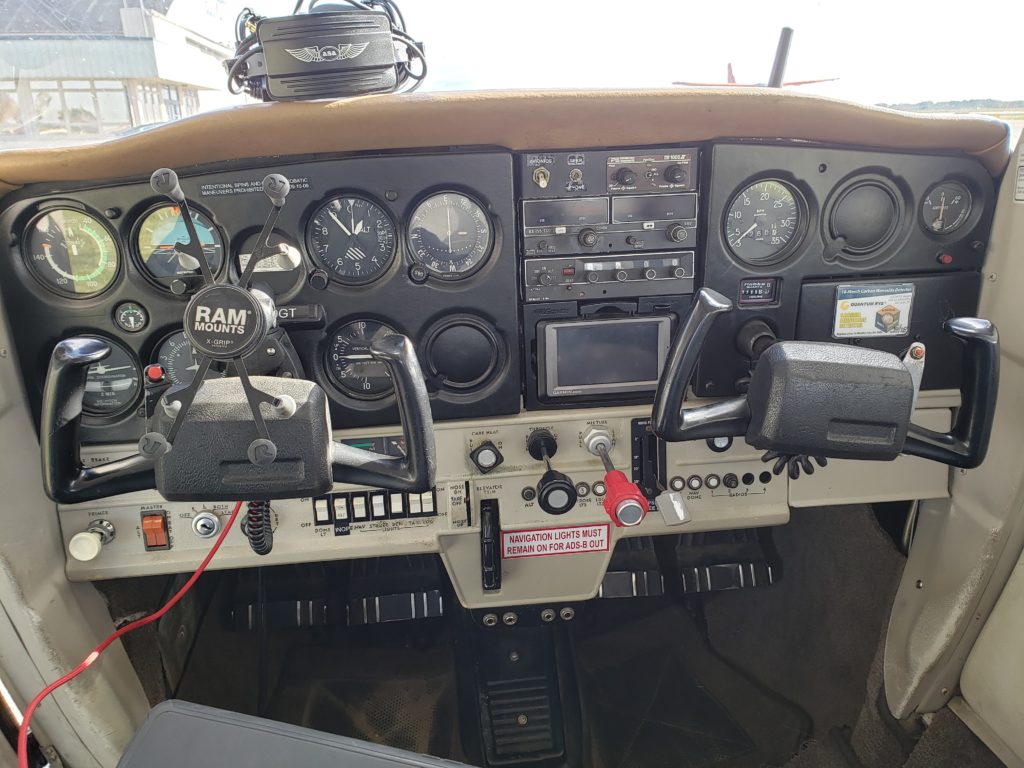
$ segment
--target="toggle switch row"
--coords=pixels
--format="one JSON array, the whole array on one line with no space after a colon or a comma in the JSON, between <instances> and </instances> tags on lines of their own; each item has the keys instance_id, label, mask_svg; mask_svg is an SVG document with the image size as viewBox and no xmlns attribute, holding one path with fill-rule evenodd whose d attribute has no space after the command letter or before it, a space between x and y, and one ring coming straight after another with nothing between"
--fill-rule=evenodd
<instances>
[{"instance_id":1,"label":"toggle switch row","mask_svg":"<svg viewBox=\"0 0 1024 768\"><path fill-rule=\"evenodd\" d=\"M356 523L437 516L436 495L434 491L420 494L384 491L337 493L313 499L314 523L318 525L326 525L345 526Z\"/></svg>"}]
</instances>

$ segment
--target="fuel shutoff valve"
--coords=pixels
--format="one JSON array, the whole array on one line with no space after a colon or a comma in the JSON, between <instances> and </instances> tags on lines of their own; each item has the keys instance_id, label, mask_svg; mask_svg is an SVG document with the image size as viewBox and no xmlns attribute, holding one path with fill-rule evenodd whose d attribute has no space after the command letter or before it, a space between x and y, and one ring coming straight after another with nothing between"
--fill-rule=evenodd
<instances>
[{"instance_id":1,"label":"fuel shutoff valve","mask_svg":"<svg viewBox=\"0 0 1024 768\"><path fill-rule=\"evenodd\" d=\"M611 434L606 429L591 427L584 435L583 440L585 446L590 453L601 458L606 472L604 479L606 490L603 505L608 515L617 527L630 527L638 525L643 521L649 511L649 502L637 485L629 480L623 472L615 469L609 454L614 444Z\"/></svg>"}]
</instances>

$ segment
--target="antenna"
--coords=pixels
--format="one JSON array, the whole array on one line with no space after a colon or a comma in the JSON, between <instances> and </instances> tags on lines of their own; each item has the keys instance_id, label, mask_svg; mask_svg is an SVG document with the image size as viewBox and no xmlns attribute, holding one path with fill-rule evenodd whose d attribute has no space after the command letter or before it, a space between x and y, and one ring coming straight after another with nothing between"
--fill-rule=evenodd
<instances>
[{"instance_id":1,"label":"antenna","mask_svg":"<svg viewBox=\"0 0 1024 768\"><path fill-rule=\"evenodd\" d=\"M770 77L768 82L768 86L774 88L779 88L783 87L784 76L791 42L793 34L793 29L789 27L783 27L781 31L774 61Z\"/></svg>"}]
</instances>

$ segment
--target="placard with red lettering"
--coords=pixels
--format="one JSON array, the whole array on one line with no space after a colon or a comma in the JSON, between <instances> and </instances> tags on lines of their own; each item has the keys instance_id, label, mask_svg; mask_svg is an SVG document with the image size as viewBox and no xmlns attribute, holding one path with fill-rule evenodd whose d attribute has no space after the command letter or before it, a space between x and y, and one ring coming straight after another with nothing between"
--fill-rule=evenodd
<instances>
[{"instance_id":1,"label":"placard with red lettering","mask_svg":"<svg viewBox=\"0 0 1024 768\"><path fill-rule=\"evenodd\" d=\"M502 559L510 559L530 557L577 554L591 552L608 551L610 544L610 526L606 524L596 524L502 532Z\"/></svg>"}]
</instances>

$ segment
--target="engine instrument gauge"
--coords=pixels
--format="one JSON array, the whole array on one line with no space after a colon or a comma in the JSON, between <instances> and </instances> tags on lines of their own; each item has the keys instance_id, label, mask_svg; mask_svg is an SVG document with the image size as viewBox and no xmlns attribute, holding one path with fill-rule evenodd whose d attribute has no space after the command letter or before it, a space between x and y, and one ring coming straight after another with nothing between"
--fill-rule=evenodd
<instances>
[{"instance_id":1,"label":"engine instrument gauge","mask_svg":"<svg viewBox=\"0 0 1024 768\"><path fill-rule=\"evenodd\" d=\"M375 320L358 320L346 324L336 331L326 351L326 367L332 381L343 393L358 399L378 399L392 393L393 387L390 371L384 362L373 359L369 351L370 345L377 339L398 332L391 327Z\"/></svg>"},{"instance_id":2,"label":"engine instrument gauge","mask_svg":"<svg viewBox=\"0 0 1024 768\"><path fill-rule=\"evenodd\" d=\"M196 352L185 336L184 332L178 331L165 338L160 344L157 351L155 362L162 366L169 381L175 386L187 385L192 382L199 367ZM221 378L225 376L227 372L215 361L207 372L206 379Z\"/></svg>"},{"instance_id":3,"label":"engine instrument gauge","mask_svg":"<svg viewBox=\"0 0 1024 768\"><path fill-rule=\"evenodd\" d=\"M135 355L126 347L110 339L102 338L104 342L110 346L110 353L106 358L89 366L86 377L85 390L82 401L83 410L90 415L108 417L120 415L130 408L136 401L141 390L141 370Z\"/></svg>"},{"instance_id":4,"label":"engine instrument gauge","mask_svg":"<svg viewBox=\"0 0 1024 768\"><path fill-rule=\"evenodd\" d=\"M799 242L799 235L803 223L799 193L786 183L776 180L769 179L756 182L742 190L733 198L727 210L723 224L723 232L730 251L740 260L753 266L764 266L777 263L789 256Z\"/></svg>"},{"instance_id":5,"label":"engine instrument gauge","mask_svg":"<svg viewBox=\"0 0 1024 768\"><path fill-rule=\"evenodd\" d=\"M330 200L317 209L307 226L306 239L308 251L340 282L347 285L363 285L380 277L391 263L396 253L397 230L394 222L381 206L365 198L354 196L344 196Z\"/></svg>"},{"instance_id":6,"label":"engine instrument gauge","mask_svg":"<svg viewBox=\"0 0 1024 768\"><path fill-rule=\"evenodd\" d=\"M72 298L87 298L98 295L111 285L117 274L119 266L119 255L116 242L103 224L93 216L75 209L56 208L42 214L28 226L26 261L34 276L55 293Z\"/></svg>"},{"instance_id":7,"label":"engine instrument gauge","mask_svg":"<svg viewBox=\"0 0 1024 768\"><path fill-rule=\"evenodd\" d=\"M162 205L149 211L142 219L136 229L133 241L144 270L155 280L199 273L200 267L194 258L176 248L177 242L188 243L190 238L179 207L172 205ZM192 207L192 218L210 269L216 276L223 263L224 243L219 231L208 216Z\"/></svg>"},{"instance_id":8,"label":"engine instrument gauge","mask_svg":"<svg viewBox=\"0 0 1024 768\"><path fill-rule=\"evenodd\" d=\"M431 195L417 205L409 220L408 239L413 259L424 267L429 274L443 280L458 280L469 276L482 267L490 254L493 244L493 234L491 220L482 206L465 194L448 191Z\"/></svg>"},{"instance_id":9,"label":"engine instrument gauge","mask_svg":"<svg viewBox=\"0 0 1024 768\"><path fill-rule=\"evenodd\" d=\"M935 234L945 235L954 232L965 224L971 212L973 205L972 195L965 185L956 181L945 181L930 187L924 199L921 210L922 220L926 230Z\"/></svg>"}]
</instances>

